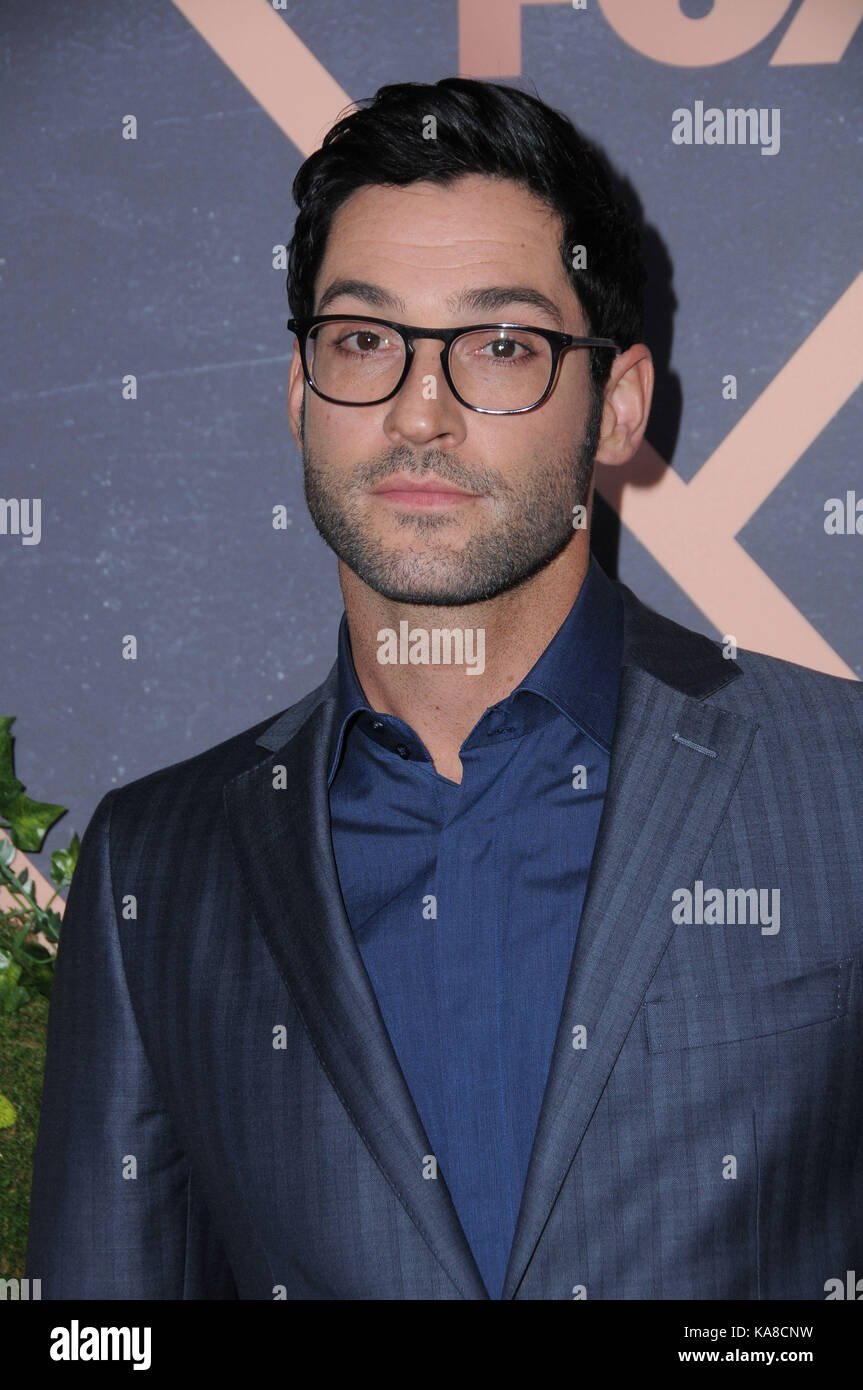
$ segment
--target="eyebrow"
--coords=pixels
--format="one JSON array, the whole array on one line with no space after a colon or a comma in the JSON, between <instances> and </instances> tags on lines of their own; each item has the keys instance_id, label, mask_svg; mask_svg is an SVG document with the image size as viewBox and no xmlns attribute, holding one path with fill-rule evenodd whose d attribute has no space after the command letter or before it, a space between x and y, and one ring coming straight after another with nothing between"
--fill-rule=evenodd
<instances>
[{"instance_id":1,"label":"eyebrow","mask_svg":"<svg viewBox=\"0 0 863 1390\"><path fill-rule=\"evenodd\" d=\"M559 329L563 330L563 316L558 306L541 292L529 286L519 285L505 285L471 289L449 296L446 302L448 309L454 313L472 311L495 312L510 304L526 305L546 314L556 323ZM347 296L358 299L372 307L403 313L407 310L404 300L373 283L354 279L338 279L329 286L322 296L316 312L321 315L336 298Z\"/></svg>"}]
</instances>

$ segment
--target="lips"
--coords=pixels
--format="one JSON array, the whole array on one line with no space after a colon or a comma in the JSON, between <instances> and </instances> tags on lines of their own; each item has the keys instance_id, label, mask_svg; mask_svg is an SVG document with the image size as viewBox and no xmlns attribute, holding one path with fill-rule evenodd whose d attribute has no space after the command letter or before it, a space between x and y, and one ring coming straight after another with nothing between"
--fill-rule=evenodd
<instances>
[{"instance_id":1,"label":"lips","mask_svg":"<svg viewBox=\"0 0 863 1390\"><path fill-rule=\"evenodd\" d=\"M371 492L386 506L392 506L406 511L433 512L459 509L466 503L477 499L479 495L463 491L444 481L433 477L421 479L400 475L388 479L375 487Z\"/></svg>"},{"instance_id":2,"label":"lips","mask_svg":"<svg viewBox=\"0 0 863 1390\"><path fill-rule=\"evenodd\" d=\"M438 496L471 497L476 495L458 488L451 484L431 476L420 480L416 478L403 475L396 475L375 486L371 491L376 494L417 494L423 496Z\"/></svg>"}]
</instances>

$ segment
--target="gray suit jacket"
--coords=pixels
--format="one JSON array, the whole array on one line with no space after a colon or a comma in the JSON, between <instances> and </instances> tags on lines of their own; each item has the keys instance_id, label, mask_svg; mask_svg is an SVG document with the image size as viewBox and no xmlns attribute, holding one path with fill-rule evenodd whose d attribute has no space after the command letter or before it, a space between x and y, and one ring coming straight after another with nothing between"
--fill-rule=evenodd
<instances>
[{"instance_id":1,"label":"gray suit jacket","mask_svg":"<svg viewBox=\"0 0 863 1390\"><path fill-rule=\"evenodd\" d=\"M503 1295L507 1299L825 1299L825 1286L863 1265L863 687L753 653L727 661L716 644L650 611L622 584L625 613L624 666L608 791ZM325 763L333 710L335 668L321 686L279 717L103 797L86 832L62 931L50 1016L47 1066L34 1176L27 1270L47 1298L264 1299L482 1299L488 1297L441 1174L427 1178L430 1145L393 1049L343 908L329 834Z\"/></svg>"}]
</instances>

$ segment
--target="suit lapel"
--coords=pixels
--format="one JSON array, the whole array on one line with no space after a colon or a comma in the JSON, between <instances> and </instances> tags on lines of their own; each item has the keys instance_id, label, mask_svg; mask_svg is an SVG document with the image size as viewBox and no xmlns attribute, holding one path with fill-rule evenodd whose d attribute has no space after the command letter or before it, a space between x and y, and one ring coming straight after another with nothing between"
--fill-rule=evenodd
<instances>
[{"instance_id":1,"label":"suit lapel","mask_svg":"<svg viewBox=\"0 0 863 1390\"><path fill-rule=\"evenodd\" d=\"M226 811L235 852L243 873L257 923L324 1068L365 1143L429 1247L465 1299L489 1297L444 1182L423 1179L422 1160L432 1150L396 1056L348 920L340 892L330 833L326 761L334 713L335 666L324 685L283 716L257 741L276 753L230 781L225 788ZM274 788L274 768L284 767L284 788Z\"/></svg>"},{"instance_id":2,"label":"suit lapel","mask_svg":"<svg viewBox=\"0 0 863 1390\"><path fill-rule=\"evenodd\" d=\"M624 663L606 796L556 1040L513 1243L502 1299L514 1298L562 1184L674 928L671 919L672 890L694 882L725 812L757 726L741 717L698 701L741 673L735 662L723 660L712 642L648 611L624 586L619 586L625 605ZM581 1023L588 1030L585 1049L572 1048L572 1029Z\"/></svg>"}]
</instances>

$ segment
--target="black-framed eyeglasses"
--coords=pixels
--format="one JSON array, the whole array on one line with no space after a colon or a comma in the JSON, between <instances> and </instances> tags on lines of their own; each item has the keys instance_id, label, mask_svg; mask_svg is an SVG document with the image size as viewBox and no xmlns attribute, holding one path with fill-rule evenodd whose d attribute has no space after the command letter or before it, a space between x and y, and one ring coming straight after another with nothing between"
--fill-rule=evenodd
<instances>
[{"instance_id":1,"label":"black-framed eyeglasses","mask_svg":"<svg viewBox=\"0 0 863 1390\"><path fill-rule=\"evenodd\" d=\"M611 339L581 337L537 327L511 323L487 323L447 329L427 329L363 315L320 315L288 320L287 327L297 335L305 380L317 395L331 403L355 406L381 404L397 394L407 377L414 358L414 339L434 339L443 342L440 358L444 377L455 398L468 409L489 414L519 414L541 405L552 389L561 355L570 349L586 347L621 351ZM433 379L423 387L433 392Z\"/></svg>"}]
</instances>

